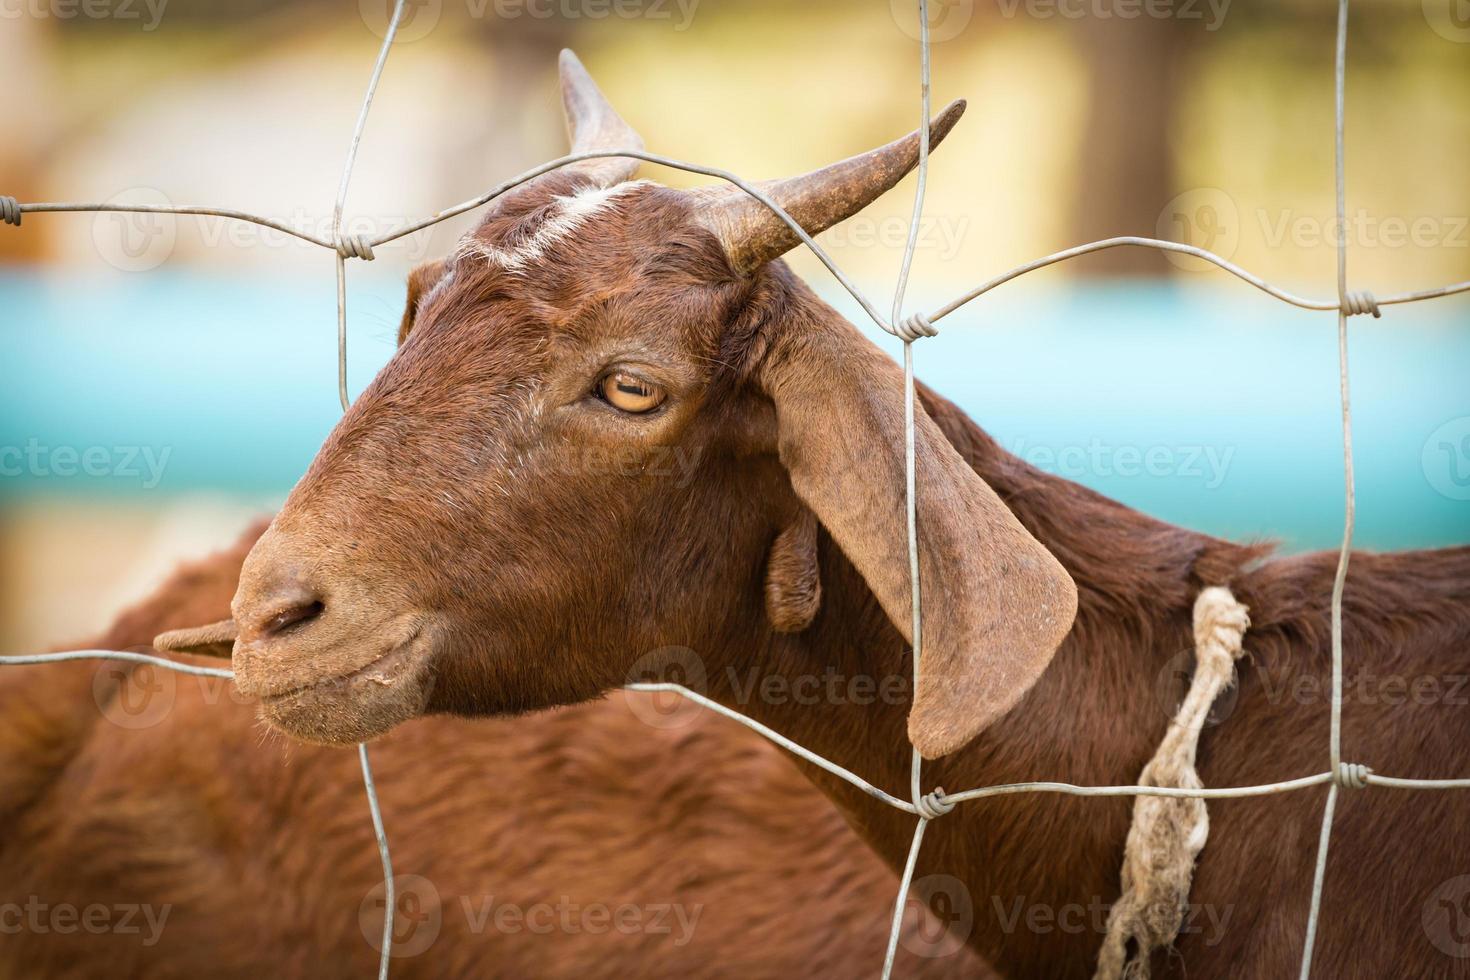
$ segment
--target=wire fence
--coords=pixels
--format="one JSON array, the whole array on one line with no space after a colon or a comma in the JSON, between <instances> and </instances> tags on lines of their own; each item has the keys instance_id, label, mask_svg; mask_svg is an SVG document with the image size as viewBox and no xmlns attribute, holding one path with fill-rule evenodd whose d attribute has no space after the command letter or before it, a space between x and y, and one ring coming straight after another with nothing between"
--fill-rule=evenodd
<instances>
[{"instance_id":1,"label":"wire fence","mask_svg":"<svg viewBox=\"0 0 1470 980\"><path fill-rule=\"evenodd\" d=\"M1470 281L1381 297L1348 287L1344 152L1345 86L1349 0L1338 0L1335 54L1335 177L1337 232L1336 300L1320 300L1297 296L1207 250L1178 242L1135 236L1110 238L1052 253L991 278L929 314L901 315L918 237L928 179L931 70L928 0L918 0L921 110L916 193L890 315L886 319L870 299L795 220L761 190L731 172L630 148L571 154L540 164L476 197L378 237L343 234L343 215L358 150L377 88L402 18L406 0L396 0L353 132L334 205L331 238L321 238L260 216L226 208L63 202L25 203L0 195L0 221L19 226L26 212L118 212L210 215L267 227L333 251L336 255L338 394L344 413L349 406L346 372L346 260L372 261L375 248L484 205L525 182L569 164L597 158L631 158L728 182L757 200L790 227L879 328L903 341L907 547L911 592L913 682L917 691L921 667L923 614L916 522L914 341L938 334L933 324L1002 284L1059 262L1115 247L1143 247L1184 254L1207 261L1282 302L1309 310L1336 311L1345 498L1344 523L1331 599L1332 685L1327 770L1277 783L1218 788L1188 788L1137 785L1091 786L1042 781L986 786L957 792L923 791L921 755L911 747L910 799L900 799L763 724L682 685L671 683L629 683L628 690L675 693L737 722L885 804L917 818L894 909L882 972L884 980L891 976L905 906L927 825L967 801L1023 793L1054 793L1091 797L1153 796L1210 799L1254 797L1328 785L1299 974L1302 980L1310 976L1335 809L1340 790L1375 787L1423 790L1470 788L1470 778L1409 778L1381 775L1362 763L1344 762L1341 741L1343 691L1342 604L1353 539L1356 509L1348 355L1347 319L1364 313L1379 317L1383 306L1421 301L1470 291ZM385 880L385 913L379 967L380 980L389 975L395 907L394 872L366 744L358 746L364 785ZM0 666L101 658L142 663L196 675L232 678L234 673L131 652L87 650L0 658Z\"/></svg>"}]
</instances>

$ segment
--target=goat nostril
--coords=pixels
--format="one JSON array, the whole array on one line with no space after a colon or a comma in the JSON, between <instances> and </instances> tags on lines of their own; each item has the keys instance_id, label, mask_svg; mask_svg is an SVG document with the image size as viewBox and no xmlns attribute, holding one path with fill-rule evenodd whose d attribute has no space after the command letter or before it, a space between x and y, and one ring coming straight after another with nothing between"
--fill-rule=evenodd
<instances>
[{"instance_id":1,"label":"goat nostril","mask_svg":"<svg viewBox=\"0 0 1470 980\"><path fill-rule=\"evenodd\" d=\"M269 618L262 627L261 634L266 637L273 637L303 625L318 617L324 609L323 603L318 600L290 606L282 609Z\"/></svg>"}]
</instances>

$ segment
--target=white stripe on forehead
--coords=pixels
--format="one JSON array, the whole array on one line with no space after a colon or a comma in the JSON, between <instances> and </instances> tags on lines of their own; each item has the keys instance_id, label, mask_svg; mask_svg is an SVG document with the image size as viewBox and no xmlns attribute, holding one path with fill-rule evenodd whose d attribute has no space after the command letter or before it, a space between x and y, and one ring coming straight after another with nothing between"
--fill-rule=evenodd
<instances>
[{"instance_id":1,"label":"white stripe on forehead","mask_svg":"<svg viewBox=\"0 0 1470 980\"><path fill-rule=\"evenodd\" d=\"M550 246L568 236L587 221L608 210L620 195L650 184L647 180L626 182L606 188L600 187L585 188L575 194L554 198L556 209L532 234L510 249L504 249L481 240L471 235L461 240L455 250L454 257L475 256L511 272L523 271L527 265L541 258Z\"/></svg>"}]
</instances>

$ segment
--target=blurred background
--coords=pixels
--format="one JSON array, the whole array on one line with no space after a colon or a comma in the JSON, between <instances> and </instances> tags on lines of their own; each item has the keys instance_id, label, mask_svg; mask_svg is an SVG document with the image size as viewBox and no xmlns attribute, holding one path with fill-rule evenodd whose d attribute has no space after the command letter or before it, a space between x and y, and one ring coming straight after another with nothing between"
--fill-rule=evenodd
<instances>
[{"instance_id":1,"label":"blurred background","mask_svg":"<svg viewBox=\"0 0 1470 980\"><path fill-rule=\"evenodd\" d=\"M334 261L328 252L264 229L211 218L39 213L0 232L0 651L16 653L85 637L179 561L223 545L282 500L336 419ZM1008 267L1084 241L1125 234L1165 237L1207 247L1295 293L1335 295L1332 58L1335 3L1325 0L932 0L935 106L967 97L968 115L935 156L907 309L928 311ZM565 151L555 76L555 52L572 45L652 150L764 179L808 170L900 135L918 124L918 25L906 0L411 0L361 145L346 231L377 235L479 194L496 182ZM1055 267L999 288L943 322L941 336L915 347L919 375L962 405L1012 452L1163 518L1233 538L1278 538L1286 551L1335 546L1342 527L1335 315L1291 308L1196 260L1121 249ZM0 192L27 201L117 201L238 207L326 236L344 155L391 0L13 0L0 4ZM1347 140L1349 279L1382 294L1470 279L1470 9L1463 0L1355 0L1349 49ZM1399 306L1350 321L1361 547L1380 549L1470 543L1470 297ZM474 222L472 214L377 249L377 261L348 263L350 387L356 393L391 355L408 268L445 252ZM898 268L913 192L913 180L821 239L837 260L884 307ZM870 332L850 300L808 254L791 260L823 294ZM676 186L699 180L648 166L645 174Z\"/></svg>"}]
</instances>

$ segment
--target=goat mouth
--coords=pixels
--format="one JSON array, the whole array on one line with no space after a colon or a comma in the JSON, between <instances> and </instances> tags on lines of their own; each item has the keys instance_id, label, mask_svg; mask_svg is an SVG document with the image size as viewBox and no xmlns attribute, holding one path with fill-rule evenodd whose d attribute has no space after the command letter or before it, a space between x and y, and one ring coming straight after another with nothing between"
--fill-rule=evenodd
<instances>
[{"instance_id":1,"label":"goat mouth","mask_svg":"<svg viewBox=\"0 0 1470 980\"><path fill-rule=\"evenodd\" d=\"M260 718L271 728L300 741L323 745L340 745L368 741L424 713L433 685L430 663L436 631L429 629L411 636L371 662L346 673L322 679L281 692L260 696Z\"/></svg>"},{"instance_id":2,"label":"goat mouth","mask_svg":"<svg viewBox=\"0 0 1470 980\"><path fill-rule=\"evenodd\" d=\"M360 689L390 688L405 682L412 676L419 660L421 630L415 629L410 636L367 664L345 673L316 680L281 691L261 695L259 699L262 705L270 706L292 701L306 695L322 695L336 688L341 688L344 694L351 694Z\"/></svg>"}]
</instances>

